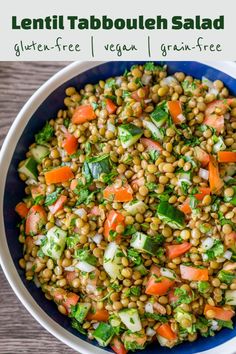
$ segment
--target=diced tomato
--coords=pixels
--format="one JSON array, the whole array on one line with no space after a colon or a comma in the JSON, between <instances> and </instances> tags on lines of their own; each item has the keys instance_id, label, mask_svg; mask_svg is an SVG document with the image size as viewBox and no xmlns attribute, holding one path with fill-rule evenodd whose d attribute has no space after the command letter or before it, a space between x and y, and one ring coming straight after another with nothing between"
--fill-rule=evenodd
<instances>
[{"instance_id":1,"label":"diced tomato","mask_svg":"<svg viewBox=\"0 0 236 354\"><path fill-rule=\"evenodd\" d=\"M71 306L75 306L79 300L79 296L76 294L72 292L68 292L65 299L62 304L63 304L63 305L66 309L69 314L71 311Z\"/></svg>"},{"instance_id":2,"label":"diced tomato","mask_svg":"<svg viewBox=\"0 0 236 354\"><path fill-rule=\"evenodd\" d=\"M47 215L43 207L39 205L35 205L31 207L27 215L26 220L25 227L25 231L26 235L34 235L38 234L42 227L46 224L47 220Z\"/></svg>"},{"instance_id":3,"label":"diced tomato","mask_svg":"<svg viewBox=\"0 0 236 354\"><path fill-rule=\"evenodd\" d=\"M178 124L182 124L184 120L182 109L182 106L180 101L168 101L167 104L168 109L170 114L172 118L174 123L178 125Z\"/></svg>"},{"instance_id":4,"label":"diced tomato","mask_svg":"<svg viewBox=\"0 0 236 354\"><path fill-rule=\"evenodd\" d=\"M62 209L63 209L64 205L65 204L67 200L67 196L63 195L61 195L54 204L53 204L49 206L48 207L50 211L53 215L58 211Z\"/></svg>"},{"instance_id":5,"label":"diced tomato","mask_svg":"<svg viewBox=\"0 0 236 354\"><path fill-rule=\"evenodd\" d=\"M168 293L168 297L169 301L171 304L176 303L179 299L180 298L176 295L175 294L175 289L171 289Z\"/></svg>"},{"instance_id":6,"label":"diced tomato","mask_svg":"<svg viewBox=\"0 0 236 354\"><path fill-rule=\"evenodd\" d=\"M122 214L117 211L113 210L112 210L108 212L106 220L104 224L104 236L106 239L110 239L110 231L115 231L117 226L121 224L121 225L125 226L125 221L124 223L125 218ZM121 236L120 235L116 235L115 240L118 241L119 241Z\"/></svg>"},{"instance_id":7,"label":"diced tomato","mask_svg":"<svg viewBox=\"0 0 236 354\"><path fill-rule=\"evenodd\" d=\"M218 154L218 162L223 163L231 163L236 162L236 152L230 151L219 151Z\"/></svg>"},{"instance_id":8,"label":"diced tomato","mask_svg":"<svg viewBox=\"0 0 236 354\"><path fill-rule=\"evenodd\" d=\"M62 146L66 151L69 155L70 155L74 154L77 150L78 146L78 139L72 134L66 133L65 138L65 139L62 144Z\"/></svg>"},{"instance_id":9,"label":"diced tomato","mask_svg":"<svg viewBox=\"0 0 236 354\"><path fill-rule=\"evenodd\" d=\"M86 318L88 321L92 321L92 320L100 322L107 322L109 318L109 312L105 309L91 309Z\"/></svg>"},{"instance_id":10,"label":"diced tomato","mask_svg":"<svg viewBox=\"0 0 236 354\"><path fill-rule=\"evenodd\" d=\"M111 99L107 98L105 100L106 111L107 109L108 113L109 114L111 114L115 113L115 112L117 108L117 107Z\"/></svg>"},{"instance_id":11,"label":"diced tomato","mask_svg":"<svg viewBox=\"0 0 236 354\"><path fill-rule=\"evenodd\" d=\"M33 198L34 199L39 196L44 196L46 191L46 186L41 184L39 185L31 186L31 194Z\"/></svg>"},{"instance_id":12,"label":"diced tomato","mask_svg":"<svg viewBox=\"0 0 236 354\"><path fill-rule=\"evenodd\" d=\"M216 157L210 156L209 169L209 180L211 191L213 194L217 194L220 191L224 184L220 176L220 174L217 162L215 158Z\"/></svg>"},{"instance_id":13,"label":"diced tomato","mask_svg":"<svg viewBox=\"0 0 236 354\"><path fill-rule=\"evenodd\" d=\"M70 167L68 166L63 166L61 167L55 168L49 171L45 172L45 176L46 184L50 184L61 183L66 182L74 177L74 175Z\"/></svg>"},{"instance_id":14,"label":"diced tomato","mask_svg":"<svg viewBox=\"0 0 236 354\"><path fill-rule=\"evenodd\" d=\"M165 323L161 325L157 328L157 334L169 340L175 340L177 337L176 333L172 330L170 324L166 323Z\"/></svg>"},{"instance_id":15,"label":"diced tomato","mask_svg":"<svg viewBox=\"0 0 236 354\"><path fill-rule=\"evenodd\" d=\"M181 264L180 267L181 278L184 279L191 281L207 281L209 278L208 271L209 270L205 268L203 269L190 266L186 266Z\"/></svg>"},{"instance_id":16,"label":"diced tomato","mask_svg":"<svg viewBox=\"0 0 236 354\"><path fill-rule=\"evenodd\" d=\"M174 245L168 245L166 246L167 254L168 258L172 260L173 259L180 256L181 255L187 252L192 246L191 244L187 242L183 242L182 244Z\"/></svg>"},{"instance_id":17,"label":"diced tomato","mask_svg":"<svg viewBox=\"0 0 236 354\"><path fill-rule=\"evenodd\" d=\"M108 200L110 201L123 202L128 202L132 200L133 200L133 191L131 187L127 184L118 188L114 185L110 185L105 188L103 192L103 197Z\"/></svg>"},{"instance_id":18,"label":"diced tomato","mask_svg":"<svg viewBox=\"0 0 236 354\"><path fill-rule=\"evenodd\" d=\"M205 196L211 194L211 189L206 187L199 187L199 193L197 193L194 195L195 197L198 201L202 201ZM192 210L191 211L190 202L190 198L186 198L186 200L178 207L182 212L186 214L190 214Z\"/></svg>"},{"instance_id":19,"label":"diced tomato","mask_svg":"<svg viewBox=\"0 0 236 354\"><path fill-rule=\"evenodd\" d=\"M205 112L205 118L203 122L203 124L207 125L215 129L219 133L223 132L224 126L224 115L229 109L229 105L231 104L232 100L233 99L226 99L224 100L216 100L208 104L206 109ZM221 111L217 113L219 114L216 114L216 110L217 109Z\"/></svg>"},{"instance_id":20,"label":"diced tomato","mask_svg":"<svg viewBox=\"0 0 236 354\"><path fill-rule=\"evenodd\" d=\"M69 285L71 285L72 281L79 276L78 275L75 271L65 271L65 277Z\"/></svg>"},{"instance_id":21,"label":"diced tomato","mask_svg":"<svg viewBox=\"0 0 236 354\"><path fill-rule=\"evenodd\" d=\"M115 336L112 340L111 343L111 347L113 351L117 354L126 354L129 352L125 349L124 345L119 338L120 337Z\"/></svg>"},{"instance_id":22,"label":"diced tomato","mask_svg":"<svg viewBox=\"0 0 236 354\"><path fill-rule=\"evenodd\" d=\"M205 111L205 116L207 117L213 114L213 112L214 114L216 109L220 109L222 111L219 113L224 114L229 110L230 103L231 104L233 100L233 99L229 98L230 99L219 100L215 100L207 105L207 107Z\"/></svg>"},{"instance_id":23,"label":"diced tomato","mask_svg":"<svg viewBox=\"0 0 236 354\"><path fill-rule=\"evenodd\" d=\"M61 288L53 288L52 291L52 295L54 299L54 301L58 304L63 304L61 303L65 300L66 294L67 293L65 289Z\"/></svg>"},{"instance_id":24,"label":"diced tomato","mask_svg":"<svg viewBox=\"0 0 236 354\"><path fill-rule=\"evenodd\" d=\"M27 215L29 210L25 203L24 202L20 202L16 205L15 210L21 218L26 218Z\"/></svg>"},{"instance_id":25,"label":"diced tomato","mask_svg":"<svg viewBox=\"0 0 236 354\"><path fill-rule=\"evenodd\" d=\"M71 306L75 306L79 300L79 296L76 294L72 292L69 292L64 289L60 288L56 288L52 290L52 295L54 299L54 301L58 304L62 304L66 309L68 314L69 313L71 312Z\"/></svg>"},{"instance_id":26,"label":"diced tomato","mask_svg":"<svg viewBox=\"0 0 236 354\"><path fill-rule=\"evenodd\" d=\"M197 145L194 149L196 158L201 164L204 167L206 167L208 164L210 160L210 158L209 154L199 147Z\"/></svg>"},{"instance_id":27,"label":"diced tomato","mask_svg":"<svg viewBox=\"0 0 236 354\"><path fill-rule=\"evenodd\" d=\"M225 235L224 236L224 241L225 245L229 248L234 247L236 244L236 232L234 231L229 234Z\"/></svg>"},{"instance_id":28,"label":"diced tomato","mask_svg":"<svg viewBox=\"0 0 236 354\"><path fill-rule=\"evenodd\" d=\"M190 206L190 200L191 199L187 198L186 199L182 204L178 206L179 210L183 212L185 214L190 214L192 210Z\"/></svg>"},{"instance_id":29,"label":"diced tomato","mask_svg":"<svg viewBox=\"0 0 236 354\"><path fill-rule=\"evenodd\" d=\"M77 179L73 179L70 184L70 188L73 192L75 190L78 184L78 180Z\"/></svg>"},{"instance_id":30,"label":"diced tomato","mask_svg":"<svg viewBox=\"0 0 236 354\"><path fill-rule=\"evenodd\" d=\"M202 123L215 129L219 134L222 133L222 132L224 128L224 117L223 115L211 114L211 115L206 117Z\"/></svg>"},{"instance_id":31,"label":"diced tomato","mask_svg":"<svg viewBox=\"0 0 236 354\"><path fill-rule=\"evenodd\" d=\"M203 199L206 195L210 195L211 193L211 189L209 188L199 187L199 193L194 194L194 195L197 200L202 201Z\"/></svg>"},{"instance_id":32,"label":"diced tomato","mask_svg":"<svg viewBox=\"0 0 236 354\"><path fill-rule=\"evenodd\" d=\"M77 107L72 117L72 123L75 124L82 124L88 121L90 121L96 119L97 117L92 106L90 105L82 105L78 107Z\"/></svg>"},{"instance_id":33,"label":"diced tomato","mask_svg":"<svg viewBox=\"0 0 236 354\"><path fill-rule=\"evenodd\" d=\"M234 316L235 312L232 310L227 310L221 307L212 306L208 304L206 304L204 310L204 314L207 318L207 313L209 310L214 312L214 318L219 320L226 321L230 321L233 316Z\"/></svg>"},{"instance_id":34,"label":"diced tomato","mask_svg":"<svg viewBox=\"0 0 236 354\"><path fill-rule=\"evenodd\" d=\"M169 278L161 276L160 271L160 269L156 266L152 266L150 270L150 274L149 279L146 285L146 288L145 293L149 295L165 295L168 291L168 290L174 286L175 282L175 281L169 279Z\"/></svg>"},{"instance_id":35,"label":"diced tomato","mask_svg":"<svg viewBox=\"0 0 236 354\"><path fill-rule=\"evenodd\" d=\"M144 99L148 97L149 90L148 86L144 86L143 89L145 93L145 96L141 98L140 96L139 98L138 91L138 90L135 91L131 93L131 97L135 100L139 102L143 101Z\"/></svg>"},{"instance_id":36,"label":"diced tomato","mask_svg":"<svg viewBox=\"0 0 236 354\"><path fill-rule=\"evenodd\" d=\"M141 138L140 140L141 144L149 150L155 150L161 153L163 150L163 149L160 143L157 142L151 139L147 138Z\"/></svg>"}]
</instances>

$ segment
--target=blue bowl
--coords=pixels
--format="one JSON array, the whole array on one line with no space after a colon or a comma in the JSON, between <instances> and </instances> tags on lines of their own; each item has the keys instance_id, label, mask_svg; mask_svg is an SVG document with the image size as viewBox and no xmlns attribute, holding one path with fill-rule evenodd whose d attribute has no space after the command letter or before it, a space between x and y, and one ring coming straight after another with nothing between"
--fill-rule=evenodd
<instances>
[{"instance_id":1,"label":"blue bowl","mask_svg":"<svg viewBox=\"0 0 236 354\"><path fill-rule=\"evenodd\" d=\"M18 262L22 254L22 246L18 241L18 230L16 226L20 220L14 211L15 205L24 197L24 183L19 180L17 170L18 163L25 157L28 147L34 140L34 136L43 126L48 119L56 116L58 110L62 108L65 90L68 86L74 86L80 88L87 83L95 83L102 79L121 74L138 62L109 62L101 64L91 63L74 63L44 85L42 90L38 92L31 99L20 114L12 128L2 150L0 170L5 180L2 187L3 207L3 215L6 238L1 248L2 264L7 277L14 290L27 308L42 325L64 342L83 353L90 353L95 351L95 347L85 344L87 342L97 347L96 352L104 353L110 349L99 350L96 341L91 342L71 327L69 319L59 313L54 303L46 299L42 291L35 286L33 282L27 282L24 275L24 271L20 268ZM168 64L168 72L171 74L177 71L182 71L199 79L204 76L212 80L221 79L230 90L231 94L236 95L236 79L222 71L233 73L235 69L234 64L224 63L217 63L222 67L221 71L209 65L197 62L177 61L170 61L162 64ZM236 330L223 329L215 337L201 338L192 343L188 342L179 345L172 349L161 347L155 342L144 350L136 353L152 354L157 351L161 354L173 353L178 354L189 353L187 354L197 353L214 348L231 339L235 336ZM69 331L72 335L68 336ZM89 65L90 69L86 70Z\"/></svg>"}]
</instances>

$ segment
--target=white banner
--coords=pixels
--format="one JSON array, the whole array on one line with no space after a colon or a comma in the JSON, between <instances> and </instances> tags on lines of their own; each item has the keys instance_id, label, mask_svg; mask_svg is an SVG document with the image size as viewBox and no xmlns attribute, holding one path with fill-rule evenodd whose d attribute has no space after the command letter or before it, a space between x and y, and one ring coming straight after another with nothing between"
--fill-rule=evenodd
<instances>
[{"instance_id":1,"label":"white banner","mask_svg":"<svg viewBox=\"0 0 236 354\"><path fill-rule=\"evenodd\" d=\"M236 60L236 47L233 40L236 33L236 23L235 18L236 2L232 0L225 2L217 0L213 1L200 0L196 1L185 0L173 1L169 0L163 1L152 0L146 1L128 1L120 0L116 2L105 0L84 2L72 0L68 1L56 0L45 1L19 0L5 2L0 14L0 60L60 60L163 60Z\"/></svg>"}]
</instances>

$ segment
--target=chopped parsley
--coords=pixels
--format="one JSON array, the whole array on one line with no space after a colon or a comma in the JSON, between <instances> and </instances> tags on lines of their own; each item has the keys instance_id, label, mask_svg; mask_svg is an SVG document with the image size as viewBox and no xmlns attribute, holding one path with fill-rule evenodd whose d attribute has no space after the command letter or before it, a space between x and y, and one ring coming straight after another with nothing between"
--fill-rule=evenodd
<instances>
[{"instance_id":1,"label":"chopped parsley","mask_svg":"<svg viewBox=\"0 0 236 354\"><path fill-rule=\"evenodd\" d=\"M127 253L128 257L128 259L134 263L136 265L140 265L142 263L142 259L139 253L135 250L131 248L132 249L128 249Z\"/></svg>"},{"instance_id":2,"label":"chopped parsley","mask_svg":"<svg viewBox=\"0 0 236 354\"><path fill-rule=\"evenodd\" d=\"M72 327L82 334L86 335L86 331L85 331L80 323L74 319L72 319L71 324Z\"/></svg>"},{"instance_id":3,"label":"chopped parsley","mask_svg":"<svg viewBox=\"0 0 236 354\"><path fill-rule=\"evenodd\" d=\"M159 151L155 150L150 150L149 153L149 155L152 161L155 162L158 158L159 154L160 155Z\"/></svg>"},{"instance_id":4,"label":"chopped parsley","mask_svg":"<svg viewBox=\"0 0 236 354\"><path fill-rule=\"evenodd\" d=\"M198 291L203 294L204 294L209 291L210 287L210 284L208 282L204 281L200 281L197 283L198 289Z\"/></svg>"},{"instance_id":5,"label":"chopped parsley","mask_svg":"<svg viewBox=\"0 0 236 354\"><path fill-rule=\"evenodd\" d=\"M147 318L153 319L157 321L159 321L163 323L169 322L167 321L169 320L168 316L163 315L155 313L153 313L145 312L144 316Z\"/></svg>"},{"instance_id":6,"label":"chopped parsley","mask_svg":"<svg viewBox=\"0 0 236 354\"><path fill-rule=\"evenodd\" d=\"M62 189L60 186L59 188L58 188L53 192L52 193L47 195L45 201L45 206L49 206L55 203L58 198L59 194L61 193Z\"/></svg>"},{"instance_id":7,"label":"chopped parsley","mask_svg":"<svg viewBox=\"0 0 236 354\"><path fill-rule=\"evenodd\" d=\"M41 201L44 200L45 197L42 195L37 196L34 200L34 205L36 205L40 204Z\"/></svg>"},{"instance_id":8,"label":"chopped parsley","mask_svg":"<svg viewBox=\"0 0 236 354\"><path fill-rule=\"evenodd\" d=\"M97 264L97 258L93 255L91 254L89 250L85 249L77 249L76 251L75 249L74 258L80 259L78 260L83 261L84 261L90 264L91 265L96 266Z\"/></svg>"},{"instance_id":9,"label":"chopped parsley","mask_svg":"<svg viewBox=\"0 0 236 354\"><path fill-rule=\"evenodd\" d=\"M233 329L233 323L230 319L229 321L217 320L217 321L219 325L219 326L231 329Z\"/></svg>"},{"instance_id":10,"label":"chopped parsley","mask_svg":"<svg viewBox=\"0 0 236 354\"><path fill-rule=\"evenodd\" d=\"M182 181L181 182L181 189L184 195L187 195L188 194L188 190L190 186L188 182Z\"/></svg>"},{"instance_id":11,"label":"chopped parsley","mask_svg":"<svg viewBox=\"0 0 236 354\"><path fill-rule=\"evenodd\" d=\"M236 274L232 273L228 271L222 270L220 270L218 274L218 279L219 277L220 281L228 285L230 285L236 277Z\"/></svg>"},{"instance_id":12,"label":"chopped parsley","mask_svg":"<svg viewBox=\"0 0 236 354\"><path fill-rule=\"evenodd\" d=\"M222 242L220 240L216 239L215 240L213 246L208 250L205 252L203 253L207 256L207 260L213 260L218 257L223 255L224 251L224 246Z\"/></svg>"},{"instance_id":13,"label":"chopped parsley","mask_svg":"<svg viewBox=\"0 0 236 354\"><path fill-rule=\"evenodd\" d=\"M41 144L42 145L46 143L52 138L54 134L54 130L52 126L47 122L41 131L35 135L35 140L37 144Z\"/></svg>"},{"instance_id":14,"label":"chopped parsley","mask_svg":"<svg viewBox=\"0 0 236 354\"><path fill-rule=\"evenodd\" d=\"M130 236L134 234L136 231L137 233L136 227L135 229L134 225L127 225L123 233L123 236Z\"/></svg>"},{"instance_id":15,"label":"chopped parsley","mask_svg":"<svg viewBox=\"0 0 236 354\"><path fill-rule=\"evenodd\" d=\"M105 87L106 89L109 88L113 90L115 90L117 87L115 79L108 79L105 84Z\"/></svg>"},{"instance_id":16,"label":"chopped parsley","mask_svg":"<svg viewBox=\"0 0 236 354\"><path fill-rule=\"evenodd\" d=\"M173 303L174 306L176 306L184 303L187 304L191 303L193 300L193 296L189 294L189 293L186 289L178 288L174 290L174 295L178 297L178 300Z\"/></svg>"}]
</instances>

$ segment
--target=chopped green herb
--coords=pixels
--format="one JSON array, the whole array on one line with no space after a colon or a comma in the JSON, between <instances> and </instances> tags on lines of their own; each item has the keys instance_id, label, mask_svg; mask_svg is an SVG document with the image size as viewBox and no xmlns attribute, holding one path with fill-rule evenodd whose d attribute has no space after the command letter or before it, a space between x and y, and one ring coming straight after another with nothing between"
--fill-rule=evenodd
<instances>
[{"instance_id":1,"label":"chopped green herb","mask_svg":"<svg viewBox=\"0 0 236 354\"><path fill-rule=\"evenodd\" d=\"M197 284L198 287L198 291L203 294L207 293L208 292L210 288L210 284L208 282L204 281L199 281Z\"/></svg>"},{"instance_id":2,"label":"chopped green herb","mask_svg":"<svg viewBox=\"0 0 236 354\"><path fill-rule=\"evenodd\" d=\"M52 193L47 195L45 201L45 206L49 206L55 203L58 198L59 194L61 193L62 189L60 186L59 188L58 188L53 192Z\"/></svg>"},{"instance_id":3,"label":"chopped green herb","mask_svg":"<svg viewBox=\"0 0 236 354\"><path fill-rule=\"evenodd\" d=\"M157 321L161 321L160 322L164 323L168 322L169 319L168 316L162 315L155 313L153 313L145 312L144 316L147 318L153 319Z\"/></svg>"},{"instance_id":4,"label":"chopped green herb","mask_svg":"<svg viewBox=\"0 0 236 354\"><path fill-rule=\"evenodd\" d=\"M209 260L213 260L219 256L222 256L224 252L224 247L223 243L219 240L216 239L214 242L214 244L210 249L203 253L207 256L208 261Z\"/></svg>"},{"instance_id":5,"label":"chopped green herb","mask_svg":"<svg viewBox=\"0 0 236 354\"><path fill-rule=\"evenodd\" d=\"M123 233L123 236L130 236L132 235L137 231L135 227L133 226L135 225L127 225Z\"/></svg>"},{"instance_id":6,"label":"chopped green herb","mask_svg":"<svg viewBox=\"0 0 236 354\"><path fill-rule=\"evenodd\" d=\"M47 122L41 131L35 135L35 140L37 144L43 145L49 141L53 136L54 134L54 130L52 126Z\"/></svg>"},{"instance_id":7,"label":"chopped green herb","mask_svg":"<svg viewBox=\"0 0 236 354\"><path fill-rule=\"evenodd\" d=\"M231 329L233 329L233 323L230 319L229 321L217 320L217 321L219 325L219 326Z\"/></svg>"},{"instance_id":8,"label":"chopped green herb","mask_svg":"<svg viewBox=\"0 0 236 354\"><path fill-rule=\"evenodd\" d=\"M34 200L34 205L36 205L40 204L41 201L44 200L45 196L41 195L37 196Z\"/></svg>"},{"instance_id":9,"label":"chopped green herb","mask_svg":"<svg viewBox=\"0 0 236 354\"><path fill-rule=\"evenodd\" d=\"M236 274L233 273L228 271L222 270L220 270L218 274L218 279L219 277L220 281L228 285L230 285L236 277Z\"/></svg>"},{"instance_id":10,"label":"chopped green herb","mask_svg":"<svg viewBox=\"0 0 236 354\"><path fill-rule=\"evenodd\" d=\"M134 263L134 264L139 265L142 263L142 259L140 255L136 250L131 248L132 249L128 249L127 253L128 257L128 259Z\"/></svg>"}]
</instances>

